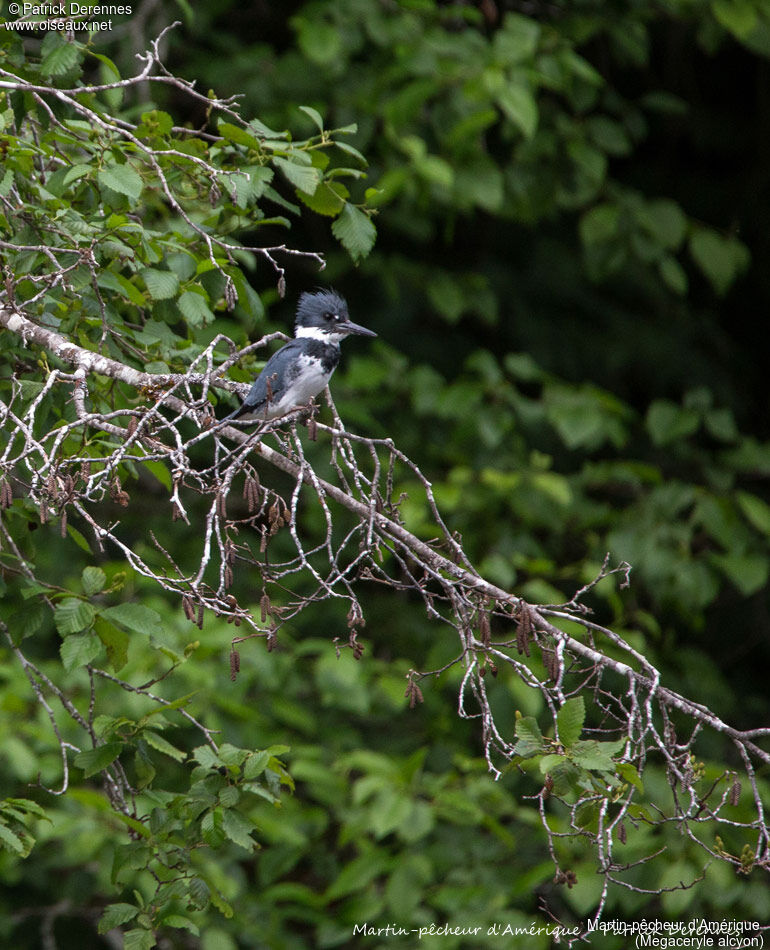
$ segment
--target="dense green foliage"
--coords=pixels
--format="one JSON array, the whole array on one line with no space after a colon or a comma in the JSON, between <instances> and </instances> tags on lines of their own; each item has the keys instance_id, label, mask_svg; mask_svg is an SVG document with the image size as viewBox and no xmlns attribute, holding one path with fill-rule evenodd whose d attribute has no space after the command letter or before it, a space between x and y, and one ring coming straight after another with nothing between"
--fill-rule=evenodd
<instances>
[{"instance_id":1,"label":"dense green foliage","mask_svg":"<svg viewBox=\"0 0 770 950\"><path fill-rule=\"evenodd\" d=\"M526 16L509 5L317 0L245 11L225 2L196 11L170 44L167 61L221 95L243 92L246 124L173 86L106 90L57 100L0 90L0 256L16 300L32 318L81 345L148 372L184 372L220 332L242 344L289 319L275 288L284 277L257 248L282 245L327 253L330 278L349 298L353 315L382 337L368 352L352 343L333 392L348 427L394 440L430 477L442 513L483 576L537 603L561 603L596 575L607 551L633 565L631 591L604 580L590 598L597 615L664 670L665 682L743 728L767 724L770 445L754 314L767 305L767 245L759 236L769 190L752 124L751 82L768 74L770 18L760 1L711 2L534 4ZM355 924L489 926L543 922L539 898L566 924L587 919L601 896L594 852L571 842L559 857L577 879L557 884L537 814L540 761L491 781L474 722L457 719L458 669L422 683L423 704L411 710L404 691L408 671L441 669L459 649L413 597L373 586L363 591L365 656L336 655L332 639L348 639L344 610L326 601L281 630L279 649L268 653L258 639L241 645L241 671L233 683L227 661L234 627L207 613L200 628L113 549L100 554L83 521L51 494L49 516L18 495L3 513L1 619L24 654L87 718L94 702L93 746L44 688L70 755L70 786L62 797L62 753L48 716L5 640L1 690L0 935L9 946L32 949L51 931L60 947L101 946L97 933L121 926L127 948L151 947L156 935L180 948L355 946ZM696 887L676 889L703 873L703 855L673 827L629 837L628 863L666 846L665 862L640 865L635 886L663 895L616 889L606 905L609 918L691 917L770 919L766 881L714 862ZM190 508L191 525L170 518L170 472L153 462L123 465L105 482L104 513L123 524L139 557L163 565L146 526L183 565L198 535L203 502ZM14 33L2 31L0 74L66 90L80 81L110 83L136 69L128 44L80 46L52 33L26 55ZM19 415L39 396L35 431L54 431L76 418L63 388L42 390L47 370L72 368L3 330L1 393ZM521 740L546 713L540 697L504 671L489 687L498 723ZM100 375L89 379L89 408L139 412L152 396ZM149 819L140 823L112 807L99 770L118 763ZM403 477L401 517L422 538L435 531L419 485ZM270 253L284 271L288 298L318 280L316 260ZM115 448L109 433L71 431L64 452L99 459ZM710 738L701 751L704 789L738 765ZM253 577L235 572L233 595L260 612ZM500 938L441 937L441 947L502 946ZM664 799L668 779L661 768L644 779L648 798ZM52 259L34 247L43 242L82 251ZM230 376L247 381L258 364L253 353ZM751 840L737 832L723 847L738 856ZM719 135L726 171L707 164ZM115 116L136 124L133 142L119 132ZM709 76L736 72L717 96ZM194 720L216 732L216 755ZM211 169L228 174L229 189L214 183ZM745 794L735 819L751 820Z\"/></svg>"}]
</instances>

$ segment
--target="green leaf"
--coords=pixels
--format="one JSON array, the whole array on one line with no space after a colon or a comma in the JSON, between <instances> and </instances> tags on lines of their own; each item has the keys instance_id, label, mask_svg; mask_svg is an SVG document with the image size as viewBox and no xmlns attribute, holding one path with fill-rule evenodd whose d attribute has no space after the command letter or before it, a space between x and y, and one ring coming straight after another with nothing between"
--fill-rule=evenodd
<instances>
[{"instance_id":1,"label":"green leaf","mask_svg":"<svg viewBox=\"0 0 770 950\"><path fill-rule=\"evenodd\" d=\"M76 598L66 598L57 605L54 611L54 622L59 633L63 636L79 632L91 626L94 620L95 614L93 606L87 602Z\"/></svg>"},{"instance_id":2,"label":"green leaf","mask_svg":"<svg viewBox=\"0 0 770 950\"><path fill-rule=\"evenodd\" d=\"M147 929L134 929L123 934L123 950L152 950L156 945L156 941L152 932Z\"/></svg>"},{"instance_id":3,"label":"green leaf","mask_svg":"<svg viewBox=\"0 0 770 950\"><path fill-rule=\"evenodd\" d=\"M255 830L254 824L238 812L231 809L224 811L222 818L222 829L227 837L232 841L251 853L256 847L256 843L250 834Z\"/></svg>"},{"instance_id":4,"label":"green leaf","mask_svg":"<svg viewBox=\"0 0 770 950\"><path fill-rule=\"evenodd\" d=\"M272 161L280 170L289 182L295 186L300 192L304 192L309 195L313 195L322 178L322 174L319 169L311 165L298 164L276 155Z\"/></svg>"},{"instance_id":5,"label":"green leaf","mask_svg":"<svg viewBox=\"0 0 770 950\"><path fill-rule=\"evenodd\" d=\"M367 256L374 244L376 237L376 229L369 216L353 205L347 203L341 213L332 225L332 232L356 262Z\"/></svg>"},{"instance_id":6,"label":"green leaf","mask_svg":"<svg viewBox=\"0 0 770 950\"><path fill-rule=\"evenodd\" d=\"M718 294L724 295L736 279L749 266L750 256L745 245L735 237L724 237L714 230L699 227L691 236L689 246L691 255L702 271L711 283Z\"/></svg>"},{"instance_id":7,"label":"green leaf","mask_svg":"<svg viewBox=\"0 0 770 950\"><path fill-rule=\"evenodd\" d=\"M167 465L165 462L153 460L142 461L142 467L148 471L161 485L169 491L172 489L172 479Z\"/></svg>"},{"instance_id":8,"label":"green leaf","mask_svg":"<svg viewBox=\"0 0 770 950\"><path fill-rule=\"evenodd\" d=\"M611 757L616 754L624 747L625 741L621 739L614 742L599 742L595 740L577 740L570 749L571 757L575 764L587 770L606 771L615 771L616 764Z\"/></svg>"},{"instance_id":9,"label":"green leaf","mask_svg":"<svg viewBox=\"0 0 770 950\"><path fill-rule=\"evenodd\" d=\"M591 209L582 216L579 227L581 239L585 245L606 243L614 238L617 232L620 218L620 210L616 204L604 203Z\"/></svg>"},{"instance_id":10,"label":"green leaf","mask_svg":"<svg viewBox=\"0 0 770 950\"><path fill-rule=\"evenodd\" d=\"M314 193L310 195L300 191L298 195L301 201L316 213L327 216L336 217L345 205L345 201L349 196L349 190L340 182L334 181L332 182L321 182Z\"/></svg>"},{"instance_id":11,"label":"green leaf","mask_svg":"<svg viewBox=\"0 0 770 950\"><path fill-rule=\"evenodd\" d=\"M326 900L330 902L346 896L366 890L372 881L389 870L392 862L391 856L382 850L371 850L352 859L342 870L328 888L324 896Z\"/></svg>"},{"instance_id":12,"label":"green leaf","mask_svg":"<svg viewBox=\"0 0 770 950\"><path fill-rule=\"evenodd\" d=\"M209 887L203 879L199 877L192 877L189 881L189 887L191 898L198 909L203 909L209 904L211 891Z\"/></svg>"},{"instance_id":13,"label":"green leaf","mask_svg":"<svg viewBox=\"0 0 770 950\"><path fill-rule=\"evenodd\" d=\"M196 328L200 328L212 322L215 318L206 301L205 297L200 293L193 291L187 291L180 295L177 304L185 319L189 326Z\"/></svg>"},{"instance_id":14,"label":"green leaf","mask_svg":"<svg viewBox=\"0 0 770 950\"><path fill-rule=\"evenodd\" d=\"M244 764L243 771L243 776L245 780L252 780L262 774L267 766L272 756L270 750L263 750L263 751L255 753L249 755Z\"/></svg>"},{"instance_id":15,"label":"green leaf","mask_svg":"<svg viewBox=\"0 0 770 950\"><path fill-rule=\"evenodd\" d=\"M199 927L193 921L188 918L178 914L171 914L163 918L162 922L164 926L187 930L197 936L200 932Z\"/></svg>"},{"instance_id":16,"label":"green leaf","mask_svg":"<svg viewBox=\"0 0 770 950\"><path fill-rule=\"evenodd\" d=\"M646 428L654 444L660 446L684 439L698 430L700 423L700 416L695 410L683 408L667 400L655 400L649 407L645 422Z\"/></svg>"},{"instance_id":17,"label":"green leaf","mask_svg":"<svg viewBox=\"0 0 770 950\"><path fill-rule=\"evenodd\" d=\"M138 173L129 165L115 163L102 167L98 173L98 180L102 185L128 197L134 202L139 199L142 189L142 180Z\"/></svg>"},{"instance_id":18,"label":"green leaf","mask_svg":"<svg viewBox=\"0 0 770 950\"><path fill-rule=\"evenodd\" d=\"M65 669L69 671L79 666L84 666L92 662L101 652L102 644L98 636L91 632L68 635L60 644L60 655Z\"/></svg>"},{"instance_id":19,"label":"green leaf","mask_svg":"<svg viewBox=\"0 0 770 950\"><path fill-rule=\"evenodd\" d=\"M539 115L537 103L531 90L524 86L519 84L510 83L500 90L497 96L497 102L500 108L510 121L519 128L526 138L531 138L536 131Z\"/></svg>"},{"instance_id":20,"label":"green leaf","mask_svg":"<svg viewBox=\"0 0 770 950\"><path fill-rule=\"evenodd\" d=\"M108 662L115 673L119 672L127 663L129 638L126 632L113 625L99 615L95 621L94 630L106 649Z\"/></svg>"},{"instance_id":21,"label":"green leaf","mask_svg":"<svg viewBox=\"0 0 770 950\"><path fill-rule=\"evenodd\" d=\"M135 632L150 636L157 636L162 634L162 623L160 615L154 610L143 605L134 603L124 603L112 607L102 608L99 612L102 617Z\"/></svg>"},{"instance_id":22,"label":"green leaf","mask_svg":"<svg viewBox=\"0 0 770 950\"><path fill-rule=\"evenodd\" d=\"M763 534L770 535L770 505L762 499L751 493L744 491L738 491L736 494L736 499L739 506L744 515L751 525Z\"/></svg>"},{"instance_id":23,"label":"green leaf","mask_svg":"<svg viewBox=\"0 0 770 950\"><path fill-rule=\"evenodd\" d=\"M181 763L187 758L187 754L182 750L178 749L161 736L151 730L147 730L143 733L143 737L149 746Z\"/></svg>"},{"instance_id":24,"label":"green leaf","mask_svg":"<svg viewBox=\"0 0 770 950\"><path fill-rule=\"evenodd\" d=\"M150 110L141 114L141 130L142 134L150 134L162 136L168 135L172 130L174 122L172 116L166 112L161 110Z\"/></svg>"},{"instance_id":25,"label":"green leaf","mask_svg":"<svg viewBox=\"0 0 770 950\"><path fill-rule=\"evenodd\" d=\"M347 154L348 154L357 159L364 167L368 165L368 162L365 156L357 149L348 143L340 141L335 141L335 147Z\"/></svg>"},{"instance_id":26,"label":"green leaf","mask_svg":"<svg viewBox=\"0 0 770 950\"><path fill-rule=\"evenodd\" d=\"M536 720L532 717L524 717L516 719L515 732L518 739L514 749L515 753L523 758L529 758L544 751L545 747L542 734Z\"/></svg>"},{"instance_id":27,"label":"green leaf","mask_svg":"<svg viewBox=\"0 0 770 950\"><path fill-rule=\"evenodd\" d=\"M40 64L40 71L44 76L57 77L65 75L76 67L81 56L77 47L67 42L62 42L62 45L57 46L45 55Z\"/></svg>"},{"instance_id":28,"label":"green leaf","mask_svg":"<svg viewBox=\"0 0 770 950\"><path fill-rule=\"evenodd\" d=\"M718 22L734 35L738 40L744 40L754 31L758 23L757 5L751 0L712 0L711 7L714 15Z\"/></svg>"},{"instance_id":29,"label":"green leaf","mask_svg":"<svg viewBox=\"0 0 770 950\"><path fill-rule=\"evenodd\" d=\"M179 698L162 706L153 707L143 718L143 722L151 717L182 708L188 704L192 698L196 695L197 691L194 691Z\"/></svg>"},{"instance_id":30,"label":"green leaf","mask_svg":"<svg viewBox=\"0 0 770 950\"><path fill-rule=\"evenodd\" d=\"M67 530L68 536L83 550L90 556L94 555L87 540L79 530L71 525L67 525Z\"/></svg>"},{"instance_id":31,"label":"green leaf","mask_svg":"<svg viewBox=\"0 0 770 950\"><path fill-rule=\"evenodd\" d=\"M215 769L219 767L221 763L216 753L208 745L203 745L193 749L193 756L203 768Z\"/></svg>"},{"instance_id":32,"label":"green leaf","mask_svg":"<svg viewBox=\"0 0 770 950\"><path fill-rule=\"evenodd\" d=\"M137 906L126 903L115 903L107 906L104 911L98 923L98 933L103 934L126 923L134 918L140 912Z\"/></svg>"},{"instance_id":33,"label":"green leaf","mask_svg":"<svg viewBox=\"0 0 770 950\"><path fill-rule=\"evenodd\" d=\"M25 798L20 798L12 797L4 800L3 805L11 806L15 809L28 813L29 815L52 823L52 820L44 808L36 802Z\"/></svg>"},{"instance_id":34,"label":"green leaf","mask_svg":"<svg viewBox=\"0 0 770 950\"><path fill-rule=\"evenodd\" d=\"M546 775L564 764L566 760L564 754L554 753L552 754L544 755L539 761L539 768L542 774Z\"/></svg>"},{"instance_id":35,"label":"green leaf","mask_svg":"<svg viewBox=\"0 0 770 950\"><path fill-rule=\"evenodd\" d=\"M582 696L577 696L566 701L557 714L558 735L561 742L565 747L570 747L579 739L585 719L585 704Z\"/></svg>"},{"instance_id":36,"label":"green leaf","mask_svg":"<svg viewBox=\"0 0 770 950\"><path fill-rule=\"evenodd\" d=\"M112 741L79 753L74 757L74 764L84 772L84 777L87 778L99 772L107 767L116 759L123 749L124 743L117 741Z\"/></svg>"},{"instance_id":37,"label":"green leaf","mask_svg":"<svg viewBox=\"0 0 770 950\"><path fill-rule=\"evenodd\" d=\"M174 297L178 291L179 285L179 280L177 275L171 271L160 270L155 268L144 268L140 273L145 283L148 292L152 299L157 300L166 300Z\"/></svg>"},{"instance_id":38,"label":"green leaf","mask_svg":"<svg viewBox=\"0 0 770 950\"><path fill-rule=\"evenodd\" d=\"M624 781L633 786L640 792L644 793L644 787L637 769L633 764L621 762L616 764L616 772Z\"/></svg>"},{"instance_id":39,"label":"green leaf","mask_svg":"<svg viewBox=\"0 0 770 950\"><path fill-rule=\"evenodd\" d=\"M675 201L664 199L659 199L648 202L636 212L636 217L650 235L670 250L675 250L680 247L685 237L687 229L687 217L679 205Z\"/></svg>"},{"instance_id":40,"label":"green leaf","mask_svg":"<svg viewBox=\"0 0 770 950\"><path fill-rule=\"evenodd\" d=\"M305 113L314 123L320 132L322 132L324 128L323 119L319 112L315 109L311 107L303 105L299 105L299 110Z\"/></svg>"},{"instance_id":41,"label":"green leaf","mask_svg":"<svg viewBox=\"0 0 770 950\"><path fill-rule=\"evenodd\" d=\"M685 295L688 289L688 280L686 272L677 259L671 255L665 254L658 263L658 269L661 277L669 288L675 293L680 296Z\"/></svg>"},{"instance_id":42,"label":"green leaf","mask_svg":"<svg viewBox=\"0 0 770 950\"><path fill-rule=\"evenodd\" d=\"M770 562L766 556L761 554L745 554L733 553L731 554L714 554L712 559L722 570L739 591L746 597L756 593L766 585L770 571Z\"/></svg>"},{"instance_id":43,"label":"green leaf","mask_svg":"<svg viewBox=\"0 0 770 950\"><path fill-rule=\"evenodd\" d=\"M261 146L259 140L251 133L242 127L221 120L218 124L218 130L223 137L234 144L240 145L259 150Z\"/></svg>"},{"instance_id":44,"label":"green leaf","mask_svg":"<svg viewBox=\"0 0 770 950\"><path fill-rule=\"evenodd\" d=\"M336 26L318 19L298 15L292 19L292 25L297 32L297 40L301 50L312 62L321 65L337 62L342 52L342 38L340 29Z\"/></svg>"},{"instance_id":45,"label":"green leaf","mask_svg":"<svg viewBox=\"0 0 770 950\"><path fill-rule=\"evenodd\" d=\"M21 838L13 832L8 827L5 823L0 822L0 847L17 854L23 855L27 849Z\"/></svg>"},{"instance_id":46,"label":"green leaf","mask_svg":"<svg viewBox=\"0 0 770 950\"><path fill-rule=\"evenodd\" d=\"M101 568L93 566L89 566L83 569L81 577L81 581L85 595L92 596L100 592L104 587L106 583L106 577L105 573Z\"/></svg>"},{"instance_id":47,"label":"green leaf","mask_svg":"<svg viewBox=\"0 0 770 950\"><path fill-rule=\"evenodd\" d=\"M14 181L14 175L12 169L7 169L0 180L0 197L5 197L9 194Z\"/></svg>"}]
</instances>

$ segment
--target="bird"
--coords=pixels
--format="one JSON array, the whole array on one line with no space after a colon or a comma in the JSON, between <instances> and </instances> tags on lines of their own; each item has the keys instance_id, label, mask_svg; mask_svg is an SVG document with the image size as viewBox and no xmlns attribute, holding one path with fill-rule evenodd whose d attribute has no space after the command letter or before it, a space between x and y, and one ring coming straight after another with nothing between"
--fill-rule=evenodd
<instances>
[{"instance_id":1,"label":"bird","mask_svg":"<svg viewBox=\"0 0 770 950\"><path fill-rule=\"evenodd\" d=\"M247 421L265 421L277 418L296 408L305 406L326 387L340 360L340 342L349 335L376 337L377 333L350 321L346 300L333 290L303 293L298 300L295 324L295 338L271 356L240 407L224 418L222 422L240 419Z\"/></svg>"}]
</instances>

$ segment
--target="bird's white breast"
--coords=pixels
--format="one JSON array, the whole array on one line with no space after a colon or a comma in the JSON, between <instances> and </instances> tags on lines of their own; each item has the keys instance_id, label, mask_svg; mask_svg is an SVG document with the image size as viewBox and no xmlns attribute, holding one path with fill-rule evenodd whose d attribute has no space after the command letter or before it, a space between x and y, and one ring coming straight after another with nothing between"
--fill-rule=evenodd
<instances>
[{"instance_id":1,"label":"bird's white breast","mask_svg":"<svg viewBox=\"0 0 770 950\"><path fill-rule=\"evenodd\" d=\"M262 421L275 419L298 407L305 406L324 389L331 377L331 372L325 373L321 359L303 354L298 356L286 389L274 397L267 406L253 413L245 414L242 418L249 420Z\"/></svg>"}]
</instances>

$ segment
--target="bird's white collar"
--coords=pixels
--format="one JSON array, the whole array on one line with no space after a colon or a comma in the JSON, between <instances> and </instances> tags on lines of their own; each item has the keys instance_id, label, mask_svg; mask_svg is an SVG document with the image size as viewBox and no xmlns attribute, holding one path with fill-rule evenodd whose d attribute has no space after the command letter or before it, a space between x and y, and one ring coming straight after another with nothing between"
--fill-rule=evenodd
<instances>
[{"instance_id":1,"label":"bird's white collar","mask_svg":"<svg viewBox=\"0 0 770 950\"><path fill-rule=\"evenodd\" d=\"M329 333L317 327L309 327L301 326L296 328L295 333L295 338L313 339L321 342L335 345L345 338L347 334Z\"/></svg>"}]
</instances>

